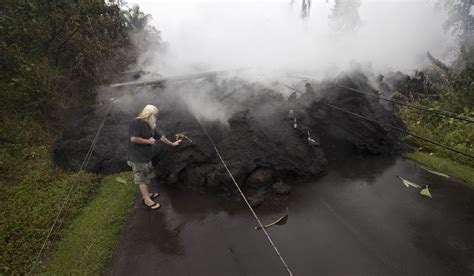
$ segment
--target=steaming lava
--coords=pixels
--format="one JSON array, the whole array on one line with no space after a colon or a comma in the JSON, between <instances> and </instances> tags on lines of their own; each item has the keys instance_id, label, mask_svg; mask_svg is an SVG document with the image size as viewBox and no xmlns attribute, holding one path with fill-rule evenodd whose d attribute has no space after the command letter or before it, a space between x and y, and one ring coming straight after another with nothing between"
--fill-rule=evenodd
<instances>
[{"instance_id":1,"label":"steaming lava","mask_svg":"<svg viewBox=\"0 0 474 276\"><path fill-rule=\"evenodd\" d=\"M404 146L399 140L400 134L376 124L328 107L328 103L389 124L404 128L401 121L375 99L335 86L339 84L376 93L369 84L366 76L361 73L353 73L350 78L345 75L334 80L315 83L297 98L290 97L290 102L279 93L256 84L241 83L232 89L228 88L229 82L218 83L214 80L200 80L214 87L209 97L231 111L227 121L201 119L238 183L249 191L256 191L271 187L282 179L293 177L316 176L323 173L328 162L335 162L350 155L386 155L398 153ZM145 100L138 97L133 98L134 102L126 107L118 102L114 104L108 116L86 170L106 174L128 170L125 160L128 135L128 125L145 104L156 104L160 109L159 128L170 140L174 140L174 134L185 131L193 141L184 140L180 147L171 147L160 143L155 147L153 163L159 179L170 185L189 189L225 192L235 192L235 188L203 130L185 103L174 93L165 92L168 88L154 88L153 100ZM77 170L85 157L107 107L103 105L97 108L85 110L78 120L68 128L56 146L54 153L55 162L63 168ZM313 138L321 140L321 146L308 145L308 130ZM294 116L297 120L297 129L289 116L289 109L294 109ZM182 83L178 86L188 86L191 90L195 83Z\"/></svg>"}]
</instances>

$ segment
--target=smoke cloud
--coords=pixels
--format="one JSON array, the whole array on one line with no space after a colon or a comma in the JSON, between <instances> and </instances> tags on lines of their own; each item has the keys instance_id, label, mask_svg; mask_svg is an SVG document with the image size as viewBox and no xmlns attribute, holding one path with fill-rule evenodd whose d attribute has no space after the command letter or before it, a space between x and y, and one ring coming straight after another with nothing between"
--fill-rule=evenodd
<instances>
[{"instance_id":1,"label":"smoke cloud","mask_svg":"<svg viewBox=\"0 0 474 276\"><path fill-rule=\"evenodd\" d=\"M167 76L178 75L208 71L244 68L251 70L231 76L257 83L287 95L292 92L273 81L285 81L286 73L322 78L333 77L357 64L370 72L383 73L398 70L409 73L428 64L426 52L447 60L455 39L443 31L442 25L446 17L445 12L435 9L433 2L424 0L400 1L388 1L362 0L359 12L361 21L355 32L341 32L331 27L331 16L335 1L313 0L309 16L303 20L300 15L300 1L296 1L291 10L289 0L276 2L232 1L176 1L137 0L127 1L129 5L138 4L144 12L153 15L152 24L161 31L166 50L152 49L144 54L135 68ZM237 84L231 87L222 84L221 79L217 88L205 82L196 82L192 85L174 85L168 88L167 94L176 93L194 114L206 119L225 122L234 111L217 99L223 95L239 88ZM217 89L221 96L215 95Z\"/></svg>"},{"instance_id":2,"label":"smoke cloud","mask_svg":"<svg viewBox=\"0 0 474 276\"><path fill-rule=\"evenodd\" d=\"M270 2L224 1L218 2L180 1L129 1L129 4L138 3L146 13L150 13L154 17L152 22L162 33L163 38L168 45L167 55L147 55L146 64L141 64L146 70L158 72L163 75L170 75L194 72L235 68L254 68L265 73L300 71L322 74L327 73L332 74L347 68L352 61L370 66L377 72L396 70L408 71L426 65L426 52L429 51L437 56L446 57L447 50L453 45L453 39L443 31L442 26L446 15L443 11L435 10L433 2L423 0L401 1L377 1L363 0L359 12L362 23L356 32L338 32L331 28L330 17L335 1L312 1L311 15L303 21L300 16L300 1L296 1L292 11L290 7L290 1Z\"/></svg>"}]
</instances>

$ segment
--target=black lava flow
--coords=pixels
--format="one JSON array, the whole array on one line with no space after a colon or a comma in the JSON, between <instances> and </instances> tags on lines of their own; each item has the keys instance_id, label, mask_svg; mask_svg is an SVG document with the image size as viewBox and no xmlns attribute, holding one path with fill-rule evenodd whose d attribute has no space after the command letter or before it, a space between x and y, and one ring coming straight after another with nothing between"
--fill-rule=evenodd
<instances>
[{"instance_id":1,"label":"black lava flow","mask_svg":"<svg viewBox=\"0 0 474 276\"><path fill-rule=\"evenodd\" d=\"M228 87L228 82L217 82L214 78L203 81L213 85L215 92L208 95L232 112L227 121L201 119L240 186L249 191L258 191L287 179L318 176L325 172L328 165L350 156L396 155L407 148L401 141L399 132L372 122L358 118L337 110L327 109L326 104L333 104L353 112L402 129L406 129L402 121L376 99L350 91L341 86L356 87L376 94L365 75L358 73L350 76L344 75L336 79L313 83L302 93L286 98L280 93L257 84L234 80L232 89ZM158 179L169 185L185 189L235 194L235 187L205 134L186 104L164 86L151 88L154 98L145 100L137 96L124 107L120 105L120 98L110 112L85 170L103 174L108 174L129 170L125 159L128 140L128 125L145 104L155 104L161 109L158 124L162 133L173 141L175 133L186 132L192 141L186 140L178 147L171 147L161 144L154 147L153 162ZM57 165L68 170L78 170L100 123L99 119L106 111L104 105L83 110L64 132L62 138L55 144L54 159ZM308 142L308 133L312 139L319 141L320 146ZM187 85L192 89L194 84L190 82L182 85Z\"/></svg>"}]
</instances>

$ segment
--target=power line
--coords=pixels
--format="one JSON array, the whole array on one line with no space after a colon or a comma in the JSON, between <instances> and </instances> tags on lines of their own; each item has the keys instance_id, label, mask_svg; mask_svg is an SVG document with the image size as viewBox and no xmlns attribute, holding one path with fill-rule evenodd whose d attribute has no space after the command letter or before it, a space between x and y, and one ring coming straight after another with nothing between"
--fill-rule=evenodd
<instances>
[{"instance_id":1,"label":"power line","mask_svg":"<svg viewBox=\"0 0 474 276\"><path fill-rule=\"evenodd\" d=\"M462 152L456 149L439 143L423 137L397 127L381 122L353 112L344 109L330 104L324 103L324 104L328 106L347 113L355 116L387 127L394 129L403 133L414 137L425 141L443 148L457 153L474 159L474 155L469 154L464 152Z\"/></svg>"},{"instance_id":2,"label":"power line","mask_svg":"<svg viewBox=\"0 0 474 276\"><path fill-rule=\"evenodd\" d=\"M333 85L343 88L362 94L385 101L394 103L412 108L417 109L436 114L442 116L452 118L457 120L469 122L474 124L474 119L470 118L462 117L460 115L452 113L447 111L441 110L436 110L430 107L419 105L411 104L404 101L396 100L378 96L368 92L338 84ZM307 80L312 80L312 78L307 78L295 76L290 76L292 77ZM286 86L289 88L295 90L294 88Z\"/></svg>"},{"instance_id":3,"label":"power line","mask_svg":"<svg viewBox=\"0 0 474 276\"><path fill-rule=\"evenodd\" d=\"M353 112L347 110L327 103L322 103L328 106L353 115L384 126L394 129L403 133L425 141L443 148L457 153L474 159L474 156L468 153L462 152L456 149L439 143L410 132L394 126L381 122ZM296 91L297 89L292 87L286 86Z\"/></svg>"},{"instance_id":4,"label":"power line","mask_svg":"<svg viewBox=\"0 0 474 276\"><path fill-rule=\"evenodd\" d=\"M264 226L251 206L232 174L226 164L218 150L213 140L201 122L197 117L195 117L198 123L201 127L208 138L220 160L221 161L232 180L240 194L244 200L246 204L252 213L254 217L265 234L268 240L271 245L285 268L290 276L292 276L293 275L291 271L283 257L281 255L279 251L269 235Z\"/></svg>"},{"instance_id":5,"label":"power line","mask_svg":"<svg viewBox=\"0 0 474 276\"><path fill-rule=\"evenodd\" d=\"M61 207L59 212L54 221L44 241L42 246L39 251L34 262L33 263L28 275L31 275L37 264L38 260L39 260L49 238L58 221L58 220L66 206L68 202L68 199L78 182L77 177L71 186ZM79 169L78 174L85 169L89 161L99 137L101 130L105 123L107 116L112 108L113 101L111 101L107 110L103 118L96 134L92 141L91 145ZM62 226L62 221L61 224Z\"/></svg>"},{"instance_id":6,"label":"power line","mask_svg":"<svg viewBox=\"0 0 474 276\"><path fill-rule=\"evenodd\" d=\"M350 90L359 93L363 94L382 100L413 108L429 112L446 117L452 118L454 119L468 122L473 123L474 121L473 119L461 117L458 115L442 110L436 110L432 108L424 106L411 104L403 101L391 99L386 98L375 95L372 94L367 92L352 88L342 85L335 84L336 86Z\"/></svg>"},{"instance_id":7,"label":"power line","mask_svg":"<svg viewBox=\"0 0 474 276\"><path fill-rule=\"evenodd\" d=\"M105 118L106 118L110 110L111 106L111 104L110 104L108 109L105 114L101 124L92 141L91 146L89 149L83 162L83 165L85 161L85 163L84 167L81 166L80 170L77 172L81 172L84 168L85 169L92 155L94 149L99 137L100 131L102 128L105 122ZM66 215L68 214L64 213L62 217L62 219L58 220L61 222L60 223L57 228L61 229L63 223L64 223ZM56 232L54 236L53 235L52 240L56 240L55 239L58 234L58 232ZM67 201L65 208L66 208L69 201ZM60 213L61 215L61 210Z\"/></svg>"}]
</instances>

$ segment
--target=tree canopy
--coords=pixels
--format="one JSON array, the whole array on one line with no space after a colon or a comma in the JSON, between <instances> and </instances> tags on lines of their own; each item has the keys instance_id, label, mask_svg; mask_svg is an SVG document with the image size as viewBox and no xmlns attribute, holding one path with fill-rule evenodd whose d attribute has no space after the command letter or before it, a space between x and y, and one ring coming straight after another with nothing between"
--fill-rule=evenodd
<instances>
[{"instance_id":1,"label":"tree canopy","mask_svg":"<svg viewBox=\"0 0 474 276\"><path fill-rule=\"evenodd\" d=\"M143 40L149 40L156 44L161 42L159 32L148 26L150 16L143 13L138 6L128 9L121 9L118 5L110 4L97 0L69 1L24 1L6 0L0 2L0 35L2 39L0 45L0 86L2 90L2 109L11 112L26 108L34 114L56 119L66 111L78 107L95 99L94 87L100 84L111 82L122 71L133 62L139 52L137 48L143 45ZM141 33L140 40L132 36L132 33Z\"/></svg>"}]
</instances>

